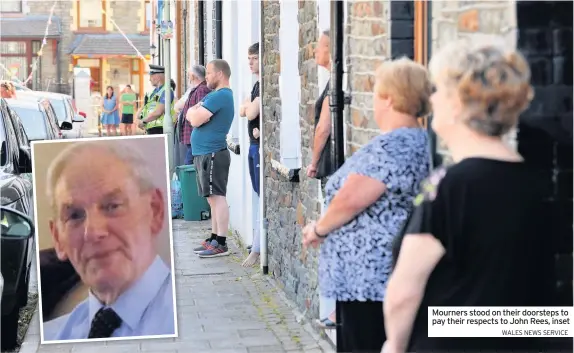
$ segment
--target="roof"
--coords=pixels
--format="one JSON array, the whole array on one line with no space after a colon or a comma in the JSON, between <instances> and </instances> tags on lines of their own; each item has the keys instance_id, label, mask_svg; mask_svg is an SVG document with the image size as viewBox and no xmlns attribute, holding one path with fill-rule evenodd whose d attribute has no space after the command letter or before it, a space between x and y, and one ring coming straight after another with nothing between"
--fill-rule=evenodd
<instances>
[{"instance_id":1,"label":"roof","mask_svg":"<svg viewBox=\"0 0 574 353\"><path fill-rule=\"evenodd\" d=\"M74 40L70 46L68 53L74 55L137 55L137 53L134 49L121 34L112 33L110 34L79 34L75 36ZM149 54L150 43L149 35L129 34L126 36L138 50L143 55Z\"/></svg>"},{"instance_id":2,"label":"roof","mask_svg":"<svg viewBox=\"0 0 574 353\"><path fill-rule=\"evenodd\" d=\"M54 92L42 91L24 91L18 93L17 96L18 97L22 96L27 97L47 98L58 99L64 99L71 96L63 94Z\"/></svg>"},{"instance_id":3,"label":"roof","mask_svg":"<svg viewBox=\"0 0 574 353\"><path fill-rule=\"evenodd\" d=\"M3 15L0 19L0 37L5 38L11 37L16 38L43 38L45 33L47 24L49 17L48 15L30 15L23 17L5 17ZM47 38L59 38L62 34L61 19L57 16L52 16L51 24L48 28L48 34Z\"/></svg>"},{"instance_id":4,"label":"roof","mask_svg":"<svg viewBox=\"0 0 574 353\"><path fill-rule=\"evenodd\" d=\"M40 106L38 102L37 101L27 100L9 99L5 99L9 106L19 107L26 108L36 108L36 110L40 110Z\"/></svg>"}]
</instances>

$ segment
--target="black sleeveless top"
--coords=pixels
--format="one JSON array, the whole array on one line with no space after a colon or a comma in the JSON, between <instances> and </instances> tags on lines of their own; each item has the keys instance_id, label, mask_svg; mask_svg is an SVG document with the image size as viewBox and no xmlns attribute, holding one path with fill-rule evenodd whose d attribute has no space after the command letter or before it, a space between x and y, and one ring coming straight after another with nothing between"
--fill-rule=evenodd
<instances>
[{"instance_id":1,"label":"black sleeveless top","mask_svg":"<svg viewBox=\"0 0 574 353\"><path fill-rule=\"evenodd\" d=\"M317 174L316 178L319 179L331 175L334 171L333 172L332 153L332 137L330 133L323 149L321 153L317 167ZM320 119L321 114L324 101L328 94L330 86L330 80L321 94L315 104L315 133Z\"/></svg>"}]
</instances>

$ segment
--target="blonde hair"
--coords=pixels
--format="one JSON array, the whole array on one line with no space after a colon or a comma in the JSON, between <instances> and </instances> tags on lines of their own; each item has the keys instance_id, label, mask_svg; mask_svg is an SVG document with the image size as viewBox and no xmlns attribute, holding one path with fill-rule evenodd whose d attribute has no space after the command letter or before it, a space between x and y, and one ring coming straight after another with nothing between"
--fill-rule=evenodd
<instances>
[{"instance_id":1,"label":"blonde hair","mask_svg":"<svg viewBox=\"0 0 574 353\"><path fill-rule=\"evenodd\" d=\"M519 115L527 108L533 97L533 91L530 81L531 74L527 61L519 52L509 48L500 37L483 36L451 43L438 51L432 58L429 66L433 80L444 82L447 87L454 89L465 108L466 112L463 117L465 123L474 130L490 136L502 136L517 124Z\"/></svg>"},{"instance_id":2,"label":"blonde hair","mask_svg":"<svg viewBox=\"0 0 574 353\"><path fill-rule=\"evenodd\" d=\"M416 117L427 115L430 111L430 106L429 99L432 92L432 87L428 73L425 67L405 57L394 60L385 62L377 68L376 74L376 81L374 91L380 98L391 98L393 105L393 110Z\"/></svg>"}]
</instances>

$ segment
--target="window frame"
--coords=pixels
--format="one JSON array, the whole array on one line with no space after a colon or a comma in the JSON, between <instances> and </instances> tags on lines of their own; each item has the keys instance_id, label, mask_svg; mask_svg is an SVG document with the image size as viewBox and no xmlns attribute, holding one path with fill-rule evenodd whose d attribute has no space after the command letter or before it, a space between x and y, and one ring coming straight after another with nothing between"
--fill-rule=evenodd
<instances>
[{"instance_id":1,"label":"window frame","mask_svg":"<svg viewBox=\"0 0 574 353\"><path fill-rule=\"evenodd\" d=\"M81 22L82 24L81 7L81 2L82 1L78 0L76 1L77 11L77 27L78 31L87 31L98 32L105 31L106 25L106 15L103 11L101 14L102 18L102 25L99 27L82 27ZM101 9L106 9L106 0L99 0L101 4Z\"/></svg>"},{"instance_id":2,"label":"window frame","mask_svg":"<svg viewBox=\"0 0 574 353\"><path fill-rule=\"evenodd\" d=\"M15 2L19 3L19 11L2 11L1 7L0 9L0 13L5 14L22 14L24 9L23 0L16 0L12 2Z\"/></svg>"}]
</instances>

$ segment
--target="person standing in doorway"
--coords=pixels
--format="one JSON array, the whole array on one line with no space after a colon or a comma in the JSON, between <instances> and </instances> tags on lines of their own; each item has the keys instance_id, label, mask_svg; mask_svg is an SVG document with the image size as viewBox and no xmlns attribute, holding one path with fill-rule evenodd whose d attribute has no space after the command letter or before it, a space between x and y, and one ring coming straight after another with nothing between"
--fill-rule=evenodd
<instances>
[{"instance_id":1,"label":"person standing in doorway","mask_svg":"<svg viewBox=\"0 0 574 353\"><path fill-rule=\"evenodd\" d=\"M123 126L123 133L121 134L128 136L133 134L132 128L134 112L134 108L136 105L136 96L130 85L127 85L120 99L121 111L121 123Z\"/></svg>"},{"instance_id":2,"label":"person standing in doorway","mask_svg":"<svg viewBox=\"0 0 574 353\"><path fill-rule=\"evenodd\" d=\"M187 150L184 163L185 165L193 164L193 155L191 145L191 136L193 129L193 127L190 122L186 119L186 115L189 109L203 100L211 91L207 86L205 79L206 71L205 67L198 65L194 65L188 72L188 78L191 85L190 91L177 103L175 109L178 110L178 105L183 100L184 102L181 109L181 115L178 121L178 131L179 141L187 146Z\"/></svg>"},{"instance_id":3,"label":"person standing in doorway","mask_svg":"<svg viewBox=\"0 0 574 353\"><path fill-rule=\"evenodd\" d=\"M326 200L325 188L328 178L334 171L334 167L332 161L331 119L329 106L330 102L329 94L330 84L329 80L315 104L315 128L313 140L312 155L312 162L307 168L307 176L319 180L321 186L322 200ZM330 42L330 30L324 30L321 35L314 52L316 64L326 70L331 71ZM336 327L335 300L321 296L322 308L326 309L315 323L320 327L326 329L332 329Z\"/></svg>"},{"instance_id":4,"label":"person standing in doorway","mask_svg":"<svg viewBox=\"0 0 574 353\"><path fill-rule=\"evenodd\" d=\"M106 130L107 136L117 136L117 128L120 122L118 110L118 101L112 86L107 86L106 93L102 101L102 112L101 123L105 126Z\"/></svg>"},{"instance_id":5,"label":"person standing in doorway","mask_svg":"<svg viewBox=\"0 0 574 353\"><path fill-rule=\"evenodd\" d=\"M163 66L155 65L149 65L150 69L150 82L155 87L148 99L146 104L139 110L137 116L141 114L142 118L139 124L140 128L145 129L147 134L163 134L163 124L165 112L165 93L165 69ZM175 95L173 90L170 86L169 93L172 97L171 101L172 103L170 108L172 113L172 118L175 124L175 113L173 109Z\"/></svg>"},{"instance_id":6,"label":"person standing in doorway","mask_svg":"<svg viewBox=\"0 0 574 353\"><path fill-rule=\"evenodd\" d=\"M229 255L226 239L229 220L229 211L226 196L228 178L231 159L227 144L226 138L234 118L234 106L233 93L229 86L231 71L229 64L225 60L217 59L212 61L207 65L206 76L207 85L212 91L200 102L189 109L186 113L186 118L194 128L191 135L192 152L197 172L197 183L199 195L207 198L211 209L212 225L212 235L193 251L203 258L208 258Z\"/></svg>"},{"instance_id":7,"label":"person standing in doorway","mask_svg":"<svg viewBox=\"0 0 574 353\"><path fill-rule=\"evenodd\" d=\"M258 196L260 195L260 145L259 141L260 131L260 124L259 71L259 43L255 43L248 48L248 59L251 72L257 77L257 81L254 85L249 98L240 106L240 116L248 119L248 132L250 140L250 144L248 156L249 170L253 189ZM249 255L244 261L242 265L245 267L253 266L257 261L260 253L260 242L258 229L260 229L256 223L253 241L253 246Z\"/></svg>"}]
</instances>

